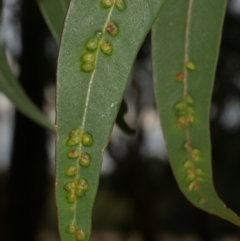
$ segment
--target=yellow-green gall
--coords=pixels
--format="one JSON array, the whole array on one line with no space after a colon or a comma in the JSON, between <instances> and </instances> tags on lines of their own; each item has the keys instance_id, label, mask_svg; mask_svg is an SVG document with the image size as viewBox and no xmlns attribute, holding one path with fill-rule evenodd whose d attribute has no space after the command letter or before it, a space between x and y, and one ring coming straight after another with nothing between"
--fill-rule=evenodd
<instances>
[{"instance_id":1,"label":"yellow-green gall","mask_svg":"<svg viewBox=\"0 0 240 241\"><path fill-rule=\"evenodd\" d=\"M178 118L177 122L177 126L181 127L182 126L186 124L187 122L185 117L181 117L179 118Z\"/></svg>"},{"instance_id":2,"label":"yellow-green gall","mask_svg":"<svg viewBox=\"0 0 240 241\"><path fill-rule=\"evenodd\" d=\"M77 189L76 191L76 195L79 197L81 197L85 195L85 191L80 189Z\"/></svg>"},{"instance_id":3,"label":"yellow-green gall","mask_svg":"<svg viewBox=\"0 0 240 241\"><path fill-rule=\"evenodd\" d=\"M120 11L124 11L126 7L125 1L123 0L116 0L115 4L116 8Z\"/></svg>"},{"instance_id":4,"label":"yellow-green gall","mask_svg":"<svg viewBox=\"0 0 240 241\"><path fill-rule=\"evenodd\" d=\"M86 179L82 178L83 179L80 179L78 183L77 188L79 190L87 191L89 188L89 187L88 183Z\"/></svg>"},{"instance_id":5,"label":"yellow-green gall","mask_svg":"<svg viewBox=\"0 0 240 241\"><path fill-rule=\"evenodd\" d=\"M192 105L193 103L193 99L190 95L186 95L184 98L187 104L188 104Z\"/></svg>"},{"instance_id":6,"label":"yellow-green gall","mask_svg":"<svg viewBox=\"0 0 240 241\"><path fill-rule=\"evenodd\" d=\"M79 150L74 149L70 151L69 151L67 156L69 157L67 158L74 159L75 159L79 157Z\"/></svg>"},{"instance_id":7,"label":"yellow-green gall","mask_svg":"<svg viewBox=\"0 0 240 241\"><path fill-rule=\"evenodd\" d=\"M68 176L75 176L77 173L77 167L75 166L71 166L73 165L69 166L65 171L65 174Z\"/></svg>"},{"instance_id":8,"label":"yellow-green gall","mask_svg":"<svg viewBox=\"0 0 240 241\"><path fill-rule=\"evenodd\" d=\"M89 73L93 72L95 68L95 64L93 62L92 64L88 63L83 63L81 66L81 70L86 73Z\"/></svg>"},{"instance_id":9,"label":"yellow-green gall","mask_svg":"<svg viewBox=\"0 0 240 241\"><path fill-rule=\"evenodd\" d=\"M70 192L75 192L76 188L76 183L74 182L68 182L67 184L66 182L65 189Z\"/></svg>"},{"instance_id":10,"label":"yellow-green gall","mask_svg":"<svg viewBox=\"0 0 240 241\"><path fill-rule=\"evenodd\" d=\"M96 59L96 54L94 53L86 53L82 55L81 59L84 64L94 64Z\"/></svg>"},{"instance_id":11,"label":"yellow-green gall","mask_svg":"<svg viewBox=\"0 0 240 241\"><path fill-rule=\"evenodd\" d=\"M100 48L103 53L107 55L111 55L113 50L113 48L110 42L106 40L102 41Z\"/></svg>"},{"instance_id":12,"label":"yellow-green gall","mask_svg":"<svg viewBox=\"0 0 240 241\"><path fill-rule=\"evenodd\" d=\"M179 111L180 109L182 111L186 106L185 102L183 101L178 102L175 106L175 110Z\"/></svg>"},{"instance_id":13,"label":"yellow-green gall","mask_svg":"<svg viewBox=\"0 0 240 241\"><path fill-rule=\"evenodd\" d=\"M193 168L194 166L193 162L189 160L188 160L184 162L184 167L187 168Z\"/></svg>"},{"instance_id":14,"label":"yellow-green gall","mask_svg":"<svg viewBox=\"0 0 240 241\"><path fill-rule=\"evenodd\" d=\"M85 232L84 232L81 230L77 230L75 233L75 237L77 241L84 241L86 239L86 235Z\"/></svg>"},{"instance_id":15,"label":"yellow-green gall","mask_svg":"<svg viewBox=\"0 0 240 241\"><path fill-rule=\"evenodd\" d=\"M196 180L194 181L199 180L196 178L199 178L200 174L201 176L203 172L202 171L200 168L196 169L192 168L188 168L187 171L187 180Z\"/></svg>"},{"instance_id":16,"label":"yellow-green gall","mask_svg":"<svg viewBox=\"0 0 240 241\"><path fill-rule=\"evenodd\" d=\"M97 39L101 39L103 35L103 32L101 31L96 31L95 36Z\"/></svg>"},{"instance_id":17,"label":"yellow-green gall","mask_svg":"<svg viewBox=\"0 0 240 241\"><path fill-rule=\"evenodd\" d=\"M195 170L196 175L202 175L203 173L202 169L199 168Z\"/></svg>"},{"instance_id":18,"label":"yellow-green gall","mask_svg":"<svg viewBox=\"0 0 240 241\"><path fill-rule=\"evenodd\" d=\"M199 161L201 158L201 154L200 150L196 149L193 149L191 152L191 157L193 161Z\"/></svg>"},{"instance_id":19,"label":"yellow-green gall","mask_svg":"<svg viewBox=\"0 0 240 241\"><path fill-rule=\"evenodd\" d=\"M82 133L80 129L76 129L72 130L69 134L69 138L67 142L67 145L70 146L74 146L80 144L81 140Z\"/></svg>"},{"instance_id":20,"label":"yellow-green gall","mask_svg":"<svg viewBox=\"0 0 240 241\"><path fill-rule=\"evenodd\" d=\"M79 139L73 139L69 138L67 142L67 145L70 146L74 146L79 144L79 142L80 144Z\"/></svg>"},{"instance_id":21,"label":"yellow-green gall","mask_svg":"<svg viewBox=\"0 0 240 241\"><path fill-rule=\"evenodd\" d=\"M174 108L175 108L176 114L178 116L183 116L185 114L186 110L186 103L183 101L181 101L177 103Z\"/></svg>"},{"instance_id":22,"label":"yellow-green gall","mask_svg":"<svg viewBox=\"0 0 240 241\"><path fill-rule=\"evenodd\" d=\"M74 234L76 231L76 224L70 224L67 228L67 232L71 234Z\"/></svg>"},{"instance_id":23,"label":"yellow-green gall","mask_svg":"<svg viewBox=\"0 0 240 241\"><path fill-rule=\"evenodd\" d=\"M196 172L194 168L191 168L187 169L187 180L189 181L190 180L191 181L195 179L196 177Z\"/></svg>"},{"instance_id":24,"label":"yellow-green gall","mask_svg":"<svg viewBox=\"0 0 240 241\"><path fill-rule=\"evenodd\" d=\"M91 134L89 133L84 133L82 136L82 138L81 143L85 146L91 146L93 143L93 138Z\"/></svg>"},{"instance_id":25,"label":"yellow-green gall","mask_svg":"<svg viewBox=\"0 0 240 241\"><path fill-rule=\"evenodd\" d=\"M67 201L70 203L74 203L76 201L77 197L75 193L73 192L69 192L71 193L67 193Z\"/></svg>"},{"instance_id":26,"label":"yellow-green gall","mask_svg":"<svg viewBox=\"0 0 240 241\"><path fill-rule=\"evenodd\" d=\"M188 151L190 152L192 150L192 146L190 141L188 141L184 144L184 148Z\"/></svg>"},{"instance_id":27,"label":"yellow-green gall","mask_svg":"<svg viewBox=\"0 0 240 241\"><path fill-rule=\"evenodd\" d=\"M79 158L79 164L84 167L88 167L89 166L91 162L91 158L89 154L87 153L82 153Z\"/></svg>"},{"instance_id":28,"label":"yellow-green gall","mask_svg":"<svg viewBox=\"0 0 240 241\"><path fill-rule=\"evenodd\" d=\"M187 69L191 71L194 71L196 68L195 64L191 61L188 61L185 66L186 66Z\"/></svg>"},{"instance_id":29,"label":"yellow-green gall","mask_svg":"<svg viewBox=\"0 0 240 241\"><path fill-rule=\"evenodd\" d=\"M95 39L89 39L86 43L86 49L90 51L94 51L97 50L98 46L98 41Z\"/></svg>"},{"instance_id":30,"label":"yellow-green gall","mask_svg":"<svg viewBox=\"0 0 240 241\"><path fill-rule=\"evenodd\" d=\"M105 8L110 8L113 4L115 0L101 0L101 6Z\"/></svg>"},{"instance_id":31,"label":"yellow-green gall","mask_svg":"<svg viewBox=\"0 0 240 241\"><path fill-rule=\"evenodd\" d=\"M195 181L193 181L193 182L189 184L188 189L190 191L194 191L198 190L198 183Z\"/></svg>"},{"instance_id":32,"label":"yellow-green gall","mask_svg":"<svg viewBox=\"0 0 240 241\"><path fill-rule=\"evenodd\" d=\"M74 129L69 133L69 137L71 138L75 138L80 136L82 132L81 129Z\"/></svg>"}]
</instances>

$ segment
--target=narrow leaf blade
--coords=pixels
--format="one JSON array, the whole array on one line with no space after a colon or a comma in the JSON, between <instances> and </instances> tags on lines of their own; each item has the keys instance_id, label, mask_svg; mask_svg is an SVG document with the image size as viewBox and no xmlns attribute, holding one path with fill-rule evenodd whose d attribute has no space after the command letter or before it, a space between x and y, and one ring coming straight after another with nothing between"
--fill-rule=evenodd
<instances>
[{"instance_id":1,"label":"narrow leaf blade","mask_svg":"<svg viewBox=\"0 0 240 241\"><path fill-rule=\"evenodd\" d=\"M33 103L27 96L13 75L6 61L6 60L2 47L0 47L0 91L4 93L20 112L40 125L47 128L52 131L54 131L54 127L53 126L50 122Z\"/></svg>"},{"instance_id":2,"label":"narrow leaf blade","mask_svg":"<svg viewBox=\"0 0 240 241\"><path fill-rule=\"evenodd\" d=\"M56 187L56 194L59 218L59 228L62 241L73 240L73 236L77 237L81 236L85 240L89 239L91 228L91 213L94 200L96 194L103 152L109 140L113 125L122 100L123 94L135 57L161 6L163 1L155 0L143 0L135 1L129 0L116 2L125 4L105 6L111 1L91 0L71 0L62 37L58 62L57 81L57 140ZM78 197L76 185L83 177L87 181L89 189L84 196ZM91 159L91 163L86 167L79 165L83 159L76 156L87 153ZM89 135L89 145L84 147L85 133L91 134L93 141ZM69 174L69 165L73 171L73 178ZM91 54L86 59L85 53ZM96 39L97 47L93 44ZM119 30L117 35L115 37L116 30ZM107 40L111 45L106 44ZM113 51L109 55L109 50Z\"/></svg>"},{"instance_id":3,"label":"narrow leaf blade","mask_svg":"<svg viewBox=\"0 0 240 241\"><path fill-rule=\"evenodd\" d=\"M209 128L209 113L212 88L218 55L221 30L227 1L223 1L215 0L211 1L205 0L201 1L187 0L168 0L164 6L153 28L153 66L155 82L155 91L157 103L160 113L161 119L161 123L167 145L169 157L173 171L181 190L190 201L196 206L212 214L216 215L237 225L240 225L240 220L233 211L227 208L217 195L214 188L212 179L210 141Z\"/></svg>"}]
</instances>

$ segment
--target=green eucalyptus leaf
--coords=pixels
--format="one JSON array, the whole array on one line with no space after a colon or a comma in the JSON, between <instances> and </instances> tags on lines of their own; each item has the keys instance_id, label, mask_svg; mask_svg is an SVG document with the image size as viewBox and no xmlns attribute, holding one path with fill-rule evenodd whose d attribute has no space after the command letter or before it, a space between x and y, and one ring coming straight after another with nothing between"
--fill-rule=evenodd
<instances>
[{"instance_id":1,"label":"green eucalyptus leaf","mask_svg":"<svg viewBox=\"0 0 240 241\"><path fill-rule=\"evenodd\" d=\"M212 214L216 215L237 225L240 225L240 220L234 212L227 208L217 195L213 185L211 163L211 151L209 129L209 114L211 99L211 94L218 55L221 36L221 31L225 12L226 0L214 0L210 1L206 0L199 1L189 0L168 0L162 9L160 14L153 28L153 65L155 84L155 91L157 103L160 113L162 126L167 146L170 161L173 171L181 190L188 199L196 206Z\"/></svg>"},{"instance_id":2,"label":"green eucalyptus leaf","mask_svg":"<svg viewBox=\"0 0 240 241\"><path fill-rule=\"evenodd\" d=\"M13 104L14 104L18 111L19 111L26 116L40 125L47 128L52 131L54 131L54 127L53 126L50 122L41 112L27 96L13 75L6 61L5 55L3 50L1 46L0 47L0 92L3 92Z\"/></svg>"},{"instance_id":3,"label":"green eucalyptus leaf","mask_svg":"<svg viewBox=\"0 0 240 241\"><path fill-rule=\"evenodd\" d=\"M60 42L64 21L67 10L69 3L70 0L38 0L38 3L44 17L53 35L57 42L58 43Z\"/></svg>"},{"instance_id":4,"label":"green eucalyptus leaf","mask_svg":"<svg viewBox=\"0 0 240 241\"><path fill-rule=\"evenodd\" d=\"M60 233L62 241L73 240L73 236L77 240L88 240L91 232L91 216L92 208L97 189L102 160L103 151L108 143L110 136L122 99L135 57L163 2L158 0L117 0L113 1L109 0L71 0L65 23L62 37L58 62L57 79L57 118L56 183L56 197L57 201Z\"/></svg>"}]
</instances>

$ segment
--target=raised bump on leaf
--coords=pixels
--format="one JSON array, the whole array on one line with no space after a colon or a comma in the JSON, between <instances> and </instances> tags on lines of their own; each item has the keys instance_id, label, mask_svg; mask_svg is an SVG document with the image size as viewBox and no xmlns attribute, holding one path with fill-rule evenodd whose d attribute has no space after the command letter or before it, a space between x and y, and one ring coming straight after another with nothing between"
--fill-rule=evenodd
<instances>
[{"instance_id":1,"label":"raised bump on leaf","mask_svg":"<svg viewBox=\"0 0 240 241\"><path fill-rule=\"evenodd\" d=\"M84 241L86 239L86 235L84 231L83 233L83 230L79 229L81 230L77 230L75 233L75 237L77 241Z\"/></svg>"},{"instance_id":2,"label":"raised bump on leaf","mask_svg":"<svg viewBox=\"0 0 240 241\"><path fill-rule=\"evenodd\" d=\"M115 0L101 0L101 6L104 8L110 8L113 4Z\"/></svg>"},{"instance_id":3,"label":"raised bump on leaf","mask_svg":"<svg viewBox=\"0 0 240 241\"><path fill-rule=\"evenodd\" d=\"M192 161L188 160L184 162L184 166L185 168L189 168L189 167L193 168L193 166L194 166Z\"/></svg>"},{"instance_id":4,"label":"raised bump on leaf","mask_svg":"<svg viewBox=\"0 0 240 241\"><path fill-rule=\"evenodd\" d=\"M192 160L197 161L201 159L201 154L200 150L196 149L193 149L191 152L191 156Z\"/></svg>"},{"instance_id":5,"label":"raised bump on leaf","mask_svg":"<svg viewBox=\"0 0 240 241\"><path fill-rule=\"evenodd\" d=\"M69 182L65 184L65 189L70 192L74 192L76 189L76 183L72 181L73 182Z\"/></svg>"},{"instance_id":6,"label":"raised bump on leaf","mask_svg":"<svg viewBox=\"0 0 240 241\"><path fill-rule=\"evenodd\" d=\"M185 77L184 72L181 72L177 74L175 78L176 81L181 82L183 81Z\"/></svg>"},{"instance_id":7,"label":"raised bump on leaf","mask_svg":"<svg viewBox=\"0 0 240 241\"><path fill-rule=\"evenodd\" d=\"M93 138L91 134L89 133L84 133L82 136L82 138L81 143L85 146L91 146L93 143Z\"/></svg>"},{"instance_id":8,"label":"raised bump on leaf","mask_svg":"<svg viewBox=\"0 0 240 241\"><path fill-rule=\"evenodd\" d=\"M95 64L83 63L81 66L81 70L86 73L90 73L94 71L95 67Z\"/></svg>"},{"instance_id":9,"label":"raised bump on leaf","mask_svg":"<svg viewBox=\"0 0 240 241\"><path fill-rule=\"evenodd\" d=\"M76 224L70 224L67 228L67 232L70 234L74 234L76 231Z\"/></svg>"},{"instance_id":10,"label":"raised bump on leaf","mask_svg":"<svg viewBox=\"0 0 240 241\"><path fill-rule=\"evenodd\" d=\"M86 191L90 188L89 187L88 183L86 179L83 178L78 181L77 189L81 190Z\"/></svg>"},{"instance_id":11,"label":"raised bump on leaf","mask_svg":"<svg viewBox=\"0 0 240 241\"><path fill-rule=\"evenodd\" d=\"M112 54L113 48L110 42L106 40L103 40L100 47L101 51L106 55L111 55Z\"/></svg>"},{"instance_id":12,"label":"raised bump on leaf","mask_svg":"<svg viewBox=\"0 0 240 241\"><path fill-rule=\"evenodd\" d=\"M68 146L73 146L78 145L81 141L81 137L82 133L80 129L74 129L69 133L69 137L67 143Z\"/></svg>"},{"instance_id":13,"label":"raised bump on leaf","mask_svg":"<svg viewBox=\"0 0 240 241\"><path fill-rule=\"evenodd\" d=\"M186 64L186 68L189 70L194 71L196 68L195 64L191 61L188 61Z\"/></svg>"},{"instance_id":14,"label":"raised bump on leaf","mask_svg":"<svg viewBox=\"0 0 240 241\"><path fill-rule=\"evenodd\" d=\"M103 34L103 32L101 31L96 31L95 35L98 40L102 38Z\"/></svg>"},{"instance_id":15,"label":"raised bump on leaf","mask_svg":"<svg viewBox=\"0 0 240 241\"><path fill-rule=\"evenodd\" d=\"M81 59L83 63L90 64L94 64L94 63L96 59L96 54L94 53L86 53L82 55Z\"/></svg>"},{"instance_id":16,"label":"raised bump on leaf","mask_svg":"<svg viewBox=\"0 0 240 241\"><path fill-rule=\"evenodd\" d=\"M188 187L189 192L190 191L194 191L198 190L198 185L196 181L194 181L190 183Z\"/></svg>"},{"instance_id":17,"label":"raised bump on leaf","mask_svg":"<svg viewBox=\"0 0 240 241\"><path fill-rule=\"evenodd\" d=\"M89 154L87 153L82 153L79 158L79 164L84 167L88 167L89 166L91 162L91 158Z\"/></svg>"},{"instance_id":18,"label":"raised bump on leaf","mask_svg":"<svg viewBox=\"0 0 240 241\"><path fill-rule=\"evenodd\" d=\"M70 192L68 193L67 194L67 201L70 203L74 203L76 201L77 197L75 193L76 192Z\"/></svg>"},{"instance_id":19,"label":"raised bump on leaf","mask_svg":"<svg viewBox=\"0 0 240 241\"><path fill-rule=\"evenodd\" d=\"M116 8L120 11L124 11L126 7L125 1L123 0L116 0L115 4Z\"/></svg>"},{"instance_id":20,"label":"raised bump on leaf","mask_svg":"<svg viewBox=\"0 0 240 241\"><path fill-rule=\"evenodd\" d=\"M85 44L86 49L90 51L94 51L97 50L98 46L98 40L96 39L89 39L88 41L87 39L86 46Z\"/></svg>"},{"instance_id":21,"label":"raised bump on leaf","mask_svg":"<svg viewBox=\"0 0 240 241\"><path fill-rule=\"evenodd\" d=\"M74 159L75 159L79 157L79 150L74 149L70 151L69 152L67 156L69 157L67 158Z\"/></svg>"},{"instance_id":22,"label":"raised bump on leaf","mask_svg":"<svg viewBox=\"0 0 240 241\"><path fill-rule=\"evenodd\" d=\"M107 32L112 36L114 37L118 35L119 31L119 29L116 23L112 22L110 22L106 27Z\"/></svg>"},{"instance_id":23,"label":"raised bump on leaf","mask_svg":"<svg viewBox=\"0 0 240 241\"><path fill-rule=\"evenodd\" d=\"M73 176L75 176L77 173L77 167L72 165L70 166L65 170L65 174L70 177Z\"/></svg>"}]
</instances>

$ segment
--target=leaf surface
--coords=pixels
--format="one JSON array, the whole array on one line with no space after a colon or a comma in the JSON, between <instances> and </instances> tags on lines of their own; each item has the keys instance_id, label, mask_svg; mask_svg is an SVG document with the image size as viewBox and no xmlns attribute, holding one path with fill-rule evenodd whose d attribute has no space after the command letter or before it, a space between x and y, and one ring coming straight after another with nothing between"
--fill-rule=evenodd
<instances>
[{"instance_id":1,"label":"leaf surface","mask_svg":"<svg viewBox=\"0 0 240 241\"><path fill-rule=\"evenodd\" d=\"M50 122L41 112L27 96L13 75L6 61L5 55L3 51L2 47L0 47L0 91L4 93L13 104L14 104L18 111L19 111L26 116L42 126L48 128L49 130L54 131L54 127L53 126Z\"/></svg>"},{"instance_id":2,"label":"leaf surface","mask_svg":"<svg viewBox=\"0 0 240 241\"><path fill-rule=\"evenodd\" d=\"M200 1L188 0L168 0L162 9L153 28L153 65L155 84L155 91L157 103L160 113L162 126L167 146L170 162L175 176L180 188L186 197L196 206L212 214L216 215L237 225L240 225L240 220L233 211L227 208L217 195L213 185L211 163L211 151L209 129L209 114L211 99L211 95L219 48L220 39L226 4L227 1L211 0L213 1L204 0Z\"/></svg>"},{"instance_id":3,"label":"leaf surface","mask_svg":"<svg viewBox=\"0 0 240 241\"><path fill-rule=\"evenodd\" d=\"M69 7L61 42L57 74L57 140L56 187L56 194L59 218L59 228L62 241L73 240L89 240L91 228L91 216L92 208L97 189L103 151L108 143L114 122L116 118L135 57L163 2L158 0L139 0L135 1L129 0L117 0L115 4L111 5L111 1L103 0L72 0ZM80 185L84 179L88 182L84 185ZM83 159L88 165L82 166ZM110 2L110 6L105 5Z\"/></svg>"}]
</instances>

